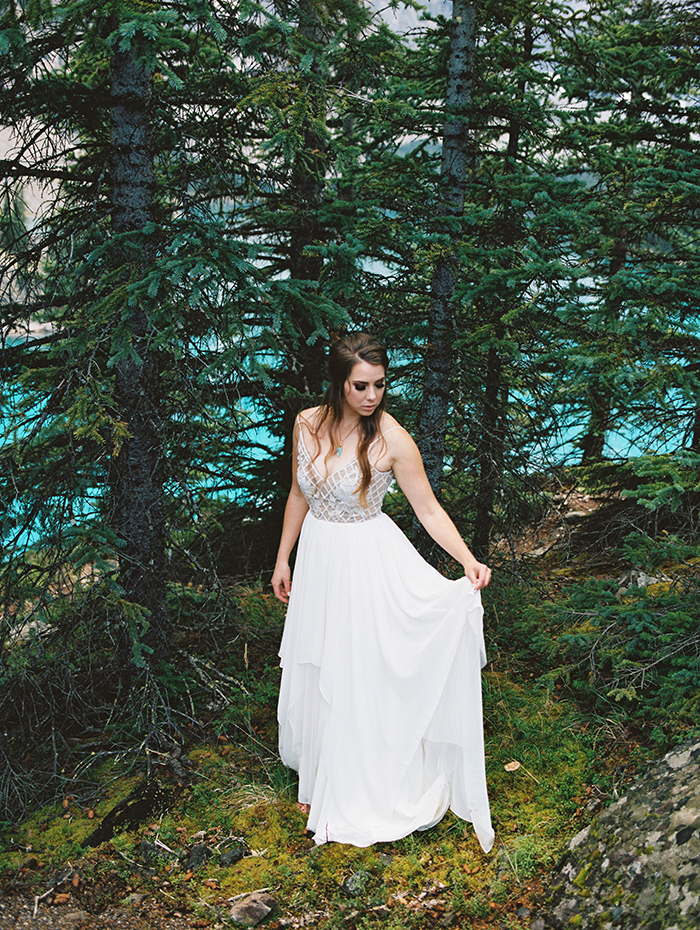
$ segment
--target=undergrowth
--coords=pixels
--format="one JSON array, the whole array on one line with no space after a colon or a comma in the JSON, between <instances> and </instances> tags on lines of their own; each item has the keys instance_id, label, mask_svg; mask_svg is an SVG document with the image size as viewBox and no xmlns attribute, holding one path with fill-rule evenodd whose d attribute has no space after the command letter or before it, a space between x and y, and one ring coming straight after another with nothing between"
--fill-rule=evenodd
<instances>
[{"instance_id":1,"label":"undergrowth","mask_svg":"<svg viewBox=\"0 0 700 930\"><path fill-rule=\"evenodd\" d=\"M619 794L644 761L697 732L700 638L697 632L698 554L689 542L629 537L615 556L615 572L625 563L628 577L589 577L585 559L565 564L567 586L561 589L561 564L553 557L524 576L496 580L485 596L487 637L491 662L483 677L487 777L497 840L492 854L484 856L469 826L450 814L431 830L364 850L333 844L316 848L306 835L295 802L295 777L277 759L275 709L279 678L276 655L283 621L281 606L258 587L212 593L187 585L173 586L169 594L178 629L176 660L142 690L140 715L129 732L126 713L117 713L108 684L100 690L99 670L110 660L109 642L100 645L86 621L62 624L75 638L69 650L57 635L31 641L5 667L6 682L17 682L54 743L4 755L20 788L36 771L43 775L43 796L5 827L0 865L7 885L22 893L40 894L57 864L80 861L81 878L69 894L95 912L136 891L197 916L203 926L228 925L232 898L267 887L278 902L268 925L368 928L526 926L541 897L540 882L574 835L600 807ZM165 765L173 745L184 747L189 761L187 786L173 791L170 808L91 851L80 846L103 816L149 774L174 782ZM241 843L248 854L231 868L213 860L189 874L178 857L201 841L220 852ZM57 668L69 686L70 714L46 713L47 697L30 692ZM82 679L89 685L90 731L80 733L77 697ZM144 868L141 841L164 844L167 850ZM12 749L13 732L25 737L16 709L0 751ZM641 588L630 573L641 569L652 574ZM142 738L149 726L160 732L162 741ZM93 636L90 656L84 638Z\"/></svg>"},{"instance_id":2,"label":"undergrowth","mask_svg":"<svg viewBox=\"0 0 700 930\"><path fill-rule=\"evenodd\" d=\"M545 575L540 568L531 585L532 596L524 599L522 585L512 585L497 592L497 611L508 620L493 627L493 641L500 659L515 677L538 681L554 695L574 702L591 727L607 734L612 742L623 733L654 755L660 755L677 742L700 733L700 636L697 605L700 601L700 560L698 547L665 537L658 541L636 534L629 536L617 554L626 570L618 577L589 577L584 560L579 563L580 578L560 589L556 571ZM572 563L565 569L571 581Z\"/></svg>"},{"instance_id":3,"label":"undergrowth","mask_svg":"<svg viewBox=\"0 0 700 930\"><path fill-rule=\"evenodd\" d=\"M555 863L568 837L586 821L587 780L594 748L573 705L552 700L548 691L536 685L517 685L500 672L489 672L485 679L486 747L487 769L497 841L492 855L484 856L470 826L449 813L434 829L364 850L332 843L318 848L304 835L302 818L295 805L295 782L270 751L255 780L250 779L250 746L212 730L208 739L190 748L189 760L196 777L167 813L135 831L121 833L94 852L79 849L99 818L134 787L134 778L109 781L106 768L104 797L90 809L77 797L43 809L5 834L7 849L0 859L6 877L37 888L57 863L80 859L81 885L72 892L78 901L107 903L110 898L135 891L154 896L164 888L182 911L195 912L214 922L227 919L231 898L257 889L270 888L288 925L300 926L310 919L318 927L418 927L448 925L479 928L507 916L512 927L528 926L515 915L519 907L536 905L540 875ZM224 868L212 861L192 875L177 864L176 855L201 841L220 851L244 841L249 854L233 868ZM152 875L139 874L140 843L157 839L174 853L159 860ZM349 894L347 881L361 874L361 892ZM32 869L26 869L28 857L38 860ZM252 751L262 754L261 742Z\"/></svg>"}]
</instances>

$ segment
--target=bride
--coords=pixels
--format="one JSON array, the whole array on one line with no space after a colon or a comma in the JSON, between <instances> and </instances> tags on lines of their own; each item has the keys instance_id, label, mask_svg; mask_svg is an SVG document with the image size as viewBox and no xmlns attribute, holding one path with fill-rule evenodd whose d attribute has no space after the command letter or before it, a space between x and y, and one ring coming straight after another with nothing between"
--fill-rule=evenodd
<instances>
[{"instance_id":1,"label":"bride","mask_svg":"<svg viewBox=\"0 0 700 930\"><path fill-rule=\"evenodd\" d=\"M280 755L284 763L299 772L299 805L318 844L333 840L360 846L393 840L436 824L449 808L473 825L482 848L490 850L493 840L484 770L480 670L485 662L480 591L490 583L491 569L476 560L432 492L416 444L385 408L388 360L384 347L368 334L354 332L333 344L329 357L330 384L322 405L300 412L294 427L292 482L272 584L276 597L289 604L280 651L282 678L278 711ZM390 518L381 512L382 499L395 478L427 532L464 567L464 578L448 580L424 560ZM289 559L298 539L293 587Z\"/></svg>"}]
</instances>

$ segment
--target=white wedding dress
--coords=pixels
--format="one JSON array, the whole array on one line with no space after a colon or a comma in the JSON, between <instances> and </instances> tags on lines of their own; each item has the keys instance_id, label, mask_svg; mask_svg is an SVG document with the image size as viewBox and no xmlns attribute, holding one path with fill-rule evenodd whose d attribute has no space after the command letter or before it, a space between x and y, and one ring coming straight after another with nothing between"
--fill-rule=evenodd
<instances>
[{"instance_id":1,"label":"white wedding dress","mask_svg":"<svg viewBox=\"0 0 700 930\"><path fill-rule=\"evenodd\" d=\"M334 841L360 846L397 839L437 823L450 808L461 818L472 823L483 850L490 851L493 840L484 768L480 670L485 662L481 599L466 577L449 581L427 563L380 507L394 475L374 468L365 508L356 492L362 475L356 458L323 480L307 450L300 427L298 481L310 508L301 531L288 611L280 650L282 678L278 711L280 758L299 773L299 801L311 805L307 826L317 844Z\"/></svg>"}]
</instances>

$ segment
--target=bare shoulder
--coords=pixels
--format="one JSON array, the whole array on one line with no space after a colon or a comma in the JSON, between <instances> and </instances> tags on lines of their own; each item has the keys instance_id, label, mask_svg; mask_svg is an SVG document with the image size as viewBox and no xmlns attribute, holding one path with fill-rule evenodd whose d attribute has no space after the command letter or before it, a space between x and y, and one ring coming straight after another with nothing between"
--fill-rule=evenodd
<instances>
[{"instance_id":1,"label":"bare shoulder","mask_svg":"<svg viewBox=\"0 0 700 930\"><path fill-rule=\"evenodd\" d=\"M381 420L380 426L383 438L387 445L389 452L394 459L401 456L412 453L417 447L409 432L390 414L384 413Z\"/></svg>"},{"instance_id":2,"label":"bare shoulder","mask_svg":"<svg viewBox=\"0 0 700 930\"><path fill-rule=\"evenodd\" d=\"M402 425L398 422L394 416L384 411L381 415L381 419L379 424L382 434L385 435L390 432L402 431L406 432Z\"/></svg>"},{"instance_id":3,"label":"bare shoulder","mask_svg":"<svg viewBox=\"0 0 700 930\"><path fill-rule=\"evenodd\" d=\"M300 411L297 419L311 430L314 430L318 422L320 415L321 409L320 405Z\"/></svg>"}]
</instances>

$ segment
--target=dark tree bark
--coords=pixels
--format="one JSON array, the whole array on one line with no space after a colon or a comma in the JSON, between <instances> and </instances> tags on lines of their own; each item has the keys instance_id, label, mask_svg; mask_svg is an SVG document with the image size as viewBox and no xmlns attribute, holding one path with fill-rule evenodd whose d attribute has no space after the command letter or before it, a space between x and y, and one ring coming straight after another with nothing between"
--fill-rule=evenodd
<instances>
[{"instance_id":1,"label":"dark tree bark","mask_svg":"<svg viewBox=\"0 0 700 930\"><path fill-rule=\"evenodd\" d=\"M599 364L594 363L587 388L587 393L590 413L587 431L581 442L582 454L581 465L589 465L602 460L612 412L612 393L610 383L606 383L606 374L610 375L603 345L603 358ZM614 278L623 269L627 261L629 239L623 212L619 208L633 197L632 187L624 176L623 167L618 197L613 201L619 207L608 220L614 241L608 272L609 293L605 301L605 320L618 322L623 310L623 301L620 295L615 295ZM631 90L629 115L639 120L644 106L642 85L634 84ZM631 152L636 148L633 144L621 147ZM612 327L613 333L617 327Z\"/></svg>"},{"instance_id":2,"label":"dark tree bark","mask_svg":"<svg viewBox=\"0 0 700 930\"><path fill-rule=\"evenodd\" d=\"M455 313L453 303L455 268L453 256L447 254L437 261L432 278L422 402L419 425L419 445L429 482L438 498L441 493L450 392ZM471 155L468 119L472 93L476 31L476 12L474 4L468 0L454 0L446 98L447 117L443 133L439 214L446 217L460 217L463 213L467 179ZM416 519L414 523L414 540L420 552L431 561L436 561L433 543ZM454 241L458 234L453 229L451 233Z\"/></svg>"},{"instance_id":3,"label":"dark tree bark","mask_svg":"<svg viewBox=\"0 0 700 930\"><path fill-rule=\"evenodd\" d=\"M279 462L276 483L284 490L290 486L290 464L292 451L292 431L295 418L301 408L317 403L322 393L326 369L325 347L321 339L312 340L316 327L312 312L303 293L290 295L287 310L293 334L286 348L286 366L280 377L284 390L282 404L281 430L284 440L283 453ZM302 147L296 154L290 177L293 214L289 229L288 264L290 279L297 281L319 282L323 268L323 259L306 251L323 236L319 216L325 190L327 158L325 141L319 137L309 121L304 129ZM310 46L318 46L324 41L325 35L316 10L308 0L302 0L298 9L298 31ZM314 116L320 116L324 104L320 90L310 87L307 91ZM281 526L283 501L280 499L279 521ZM311 71L319 72L315 62Z\"/></svg>"},{"instance_id":4,"label":"dark tree bark","mask_svg":"<svg viewBox=\"0 0 700 930\"><path fill-rule=\"evenodd\" d=\"M696 402L693 410L689 429L686 434L687 439L689 439L690 446L690 450L696 453L700 453L700 392L696 392ZM700 363L693 363L685 366L685 371L696 377L700 371Z\"/></svg>"},{"instance_id":5,"label":"dark tree bark","mask_svg":"<svg viewBox=\"0 0 700 930\"><path fill-rule=\"evenodd\" d=\"M611 411L609 396L600 389L598 385L594 384L590 388L588 395L590 414L587 432L581 441L582 454L581 459L581 465L589 465L602 460Z\"/></svg>"},{"instance_id":6,"label":"dark tree bark","mask_svg":"<svg viewBox=\"0 0 700 930\"><path fill-rule=\"evenodd\" d=\"M692 451L697 453L700 452L700 406L696 406L693 414L690 447Z\"/></svg>"},{"instance_id":7,"label":"dark tree bark","mask_svg":"<svg viewBox=\"0 0 700 930\"><path fill-rule=\"evenodd\" d=\"M590 413L587 431L581 442L582 455L581 465L588 465L602 461L612 409L610 388L605 385L604 372L600 375L592 374L587 391ZM627 258L627 247L624 240L620 239L616 245L610 264L609 279L611 283L616 274L624 268ZM607 299L608 318L618 320L621 310L621 300Z\"/></svg>"},{"instance_id":8,"label":"dark tree bark","mask_svg":"<svg viewBox=\"0 0 700 930\"><path fill-rule=\"evenodd\" d=\"M490 348L488 358L478 453L479 477L476 496L476 510L472 548L475 556L482 560L488 557L490 535L493 519L495 496L503 474L505 433L504 411L507 403L508 388L502 384L503 362L501 355L496 348Z\"/></svg>"},{"instance_id":9,"label":"dark tree bark","mask_svg":"<svg viewBox=\"0 0 700 930\"><path fill-rule=\"evenodd\" d=\"M115 529L123 544L119 554L119 577L127 600L147 611L148 629L140 639L149 648L151 661L163 660L169 655L170 625L165 603L164 559L165 535L160 395L158 355L149 344L150 324L148 309L141 304L123 309L129 316L124 343L118 345L119 357L116 367L115 396L118 415L128 431L128 438L117 449L112 470L113 516ZM154 257L145 229L154 217L154 181L151 124L152 81L150 68L133 47L115 52L111 64L111 180L112 226L115 236L121 237L114 249L114 261L125 285L130 279L142 279ZM129 638L138 635L133 628Z\"/></svg>"},{"instance_id":10,"label":"dark tree bark","mask_svg":"<svg viewBox=\"0 0 700 930\"><path fill-rule=\"evenodd\" d=\"M307 249L322 238L319 216L325 190L327 163L326 143L318 134L311 123L306 123L302 149L296 158L291 179L296 208L296 221L291 230L289 254L290 275L292 279L318 282L321 276L324 261L320 257L309 253ZM315 323L303 301L297 298L291 301L290 312L292 324L298 336L298 344L293 350L288 376L294 391L314 400L321 394L325 371L325 353L321 340L310 343L315 327ZM308 0L303 0L299 7L299 32L310 45L319 46L324 42L325 35L316 10ZM324 102L320 90L309 89L313 118L323 116ZM296 415L298 405L295 400L292 418ZM319 68L314 64L311 71L317 72Z\"/></svg>"},{"instance_id":11,"label":"dark tree bark","mask_svg":"<svg viewBox=\"0 0 700 930\"><path fill-rule=\"evenodd\" d=\"M489 350L484 388L484 398L477 449L477 457L479 472L475 504L475 517L473 541L473 552L478 559L484 560L488 557L496 494L503 477L509 388L504 379L504 359L500 346L506 333L504 321L513 308L512 303L505 297L500 300L499 315L493 324L494 344ZM521 233L522 218L507 198L503 204L501 221L499 225L500 235L507 257L503 263L504 271L512 268L517 241ZM515 171L519 153L522 125L518 117L510 120L504 164L504 173L511 176ZM523 51L523 59L526 63L531 59L534 45L532 26L528 21L525 25ZM524 77L517 83L517 100L524 100L527 87Z\"/></svg>"}]
</instances>

